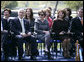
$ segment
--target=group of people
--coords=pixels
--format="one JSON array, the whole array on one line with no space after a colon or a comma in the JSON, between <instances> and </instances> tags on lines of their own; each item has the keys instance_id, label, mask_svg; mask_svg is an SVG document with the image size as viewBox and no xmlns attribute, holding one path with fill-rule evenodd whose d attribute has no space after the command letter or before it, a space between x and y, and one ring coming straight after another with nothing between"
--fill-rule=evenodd
<instances>
[{"instance_id":1,"label":"group of people","mask_svg":"<svg viewBox=\"0 0 84 62\"><path fill-rule=\"evenodd\" d=\"M17 51L16 52L17 48L15 47L18 47L18 55L19 53L18 58L20 60L22 60L23 54L23 43L25 43L26 53L25 51L26 55L29 55L30 52L30 59L34 60L35 58L36 60L36 56L39 55L39 52L38 52L36 40L40 40L44 42L45 44L45 48L44 53L48 55L48 59L51 59L52 58L50 53L50 49L52 45L52 43L50 43L51 38L52 39L57 39L55 40L60 39L62 41L63 55L66 58L70 58L73 52L73 50L72 52L73 46L77 39L78 40L79 40L79 42L82 48L83 48L83 40L82 40L78 39L83 37L83 8L81 8L78 10L78 14L77 17L73 18L71 15L71 10L70 8L66 8L62 10L59 10L57 14L57 17L53 18L51 14L50 6L49 8L42 10L38 11L38 14L39 18L34 18L33 16L33 12L32 8L27 8L26 10L22 9L21 8L18 12L18 17L17 17L13 19L10 18L11 10L7 8L5 9L4 10L4 15L3 19L1 16L1 35L2 33L1 38L1 48L3 48L4 55L5 59L3 60L8 60L8 58L9 56L14 57L16 57ZM54 35L53 37L52 34L53 36L52 32L56 33ZM72 32L74 33L73 37L71 33ZM74 40L74 41L72 40L73 38ZM56 49L56 47L53 48Z\"/></svg>"}]
</instances>

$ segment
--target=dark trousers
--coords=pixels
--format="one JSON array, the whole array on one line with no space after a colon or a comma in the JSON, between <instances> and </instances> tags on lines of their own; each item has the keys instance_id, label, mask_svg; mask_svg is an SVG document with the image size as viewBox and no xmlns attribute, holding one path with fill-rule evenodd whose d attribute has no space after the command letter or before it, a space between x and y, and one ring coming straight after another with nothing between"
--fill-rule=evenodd
<instances>
[{"instance_id":1,"label":"dark trousers","mask_svg":"<svg viewBox=\"0 0 84 62\"><path fill-rule=\"evenodd\" d=\"M23 54L23 43L27 43L27 42L31 44L31 52L32 56L37 55L38 51L37 49L37 45L35 39L33 37L29 36L28 37L22 38L16 38L16 45L18 48L19 59L20 58L21 58Z\"/></svg>"},{"instance_id":2,"label":"dark trousers","mask_svg":"<svg viewBox=\"0 0 84 62\"><path fill-rule=\"evenodd\" d=\"M72 46L70 50L68 51L70 51L70 55L73 56L73 53L77 52L76 51L75 43L76 41L72 39L71 38L71 42L70 40Z\"/></svg>"},{"instance_id":3,"label":"dark trousers","mask_svg":"<svg viewBox=\"0 0 84 62\"><path fill-rule=\"evenodd\" d=\"M4 33L3 36L2 40L1 40L3 45L2 46L5 59L7 59L10 55L11 57L11 50L12 52L11 48L12 42L11 38L8 33Z\"/></svg>"},{"instance_id":4,"label":"dark trousers","mask_svg":"<svg viewBox=\"0 0 84 62\"><path fill-rule=\"evenodd\" d=\"M16 45L16 41L14 37L12 37L12 41L10 49L11 49L11 57L16 57L17 53Z\"/></svg>"},{"instance_id":5,"label":"dark trousers","mask_svg":"<svg viewBox=\"0 0 84 62\"><path fill-rule=\"evenodd\" d=\"M38 55L37 45L36 40L34 37L33 37L30 36L26 37L23 39L27 41L25 42L31 44L30 48L31 52L31 55L34 56Z\"/></svg>"},{"instance_id":6,"label":"dark trousers","mask_svg":"<svg viewBox=\"0 0 84 62\"><path fill-rule=\"evenodd\" d=\"M5 59L7 59L10 55L11 57L11 46L12 45L8 44L3 43L3 51Z\"/></svg>"}]
</instances>

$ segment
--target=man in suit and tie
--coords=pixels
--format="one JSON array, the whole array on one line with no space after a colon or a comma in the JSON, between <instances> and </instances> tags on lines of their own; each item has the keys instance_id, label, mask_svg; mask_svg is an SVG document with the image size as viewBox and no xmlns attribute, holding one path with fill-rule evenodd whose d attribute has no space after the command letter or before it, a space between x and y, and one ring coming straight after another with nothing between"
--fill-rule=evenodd
<instances>
[{"instance_id":1,"label":"man in suit and tie","mask_svg":"<svg viewBox=\"0 0 84 62\"><path fill-rule=\"evenodd\" d=\"M77 37L76 38L77 41L78 37L83 35L83 23L82 25L83 17L83 8L81 8L78 10L78 14L77 17L73 18L72 20L73 20L72 24L72 28L71 31L74 32Z\"/></svg>"},{"instance_id":2,"label":"man in suit and tie","mask_svg":"<svg viewBox=\"0 0 84 62\"><path fill-rule=\"evenodd\" d=\"M74 39L76 40L74 41L79 40L79 43L82 48L83 48L83 7L82 7L80 8L79 8L77 17L73 18L72 21L72 25L71 32L75 33Z\"/></svg>"},{"instance_id":3,"label":"man in suit and tie","mask_svg":"<svg viewBox=\"0 0 84 62\"><path fill-rule=\"evenodd\" d=\"M36 59L35 56L37 53L38 52L36 43L34 38L32 37L31 36L30 27L29 26L29 22L25 19L24 18L25 11L22 9L21 8L18 12L18 17L13 20L15 21L12 21L12 24L11 31L14 32L15 37L17 46L18 46L18 47L19 60L23 59L22 58L23 52L23 42L25 41L31 43L31 59Z\"/></svg>"}]
</instances>

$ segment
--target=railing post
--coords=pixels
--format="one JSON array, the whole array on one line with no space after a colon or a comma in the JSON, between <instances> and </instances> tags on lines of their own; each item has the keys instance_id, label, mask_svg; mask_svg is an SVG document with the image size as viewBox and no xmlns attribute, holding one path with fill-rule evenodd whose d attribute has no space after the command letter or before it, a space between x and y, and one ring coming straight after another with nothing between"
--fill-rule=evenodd
<instances>
[{"instance_id":1,"label":"railing post","mask_svg":"<svg viewBox=\"0 0 84 62\"><path fill-rule=\"evenodd\" d=\"M76 54L75 61L80 61L79 50L79 46L78 39L75 44L76 48Z\"/></svg>"}]
</instances>

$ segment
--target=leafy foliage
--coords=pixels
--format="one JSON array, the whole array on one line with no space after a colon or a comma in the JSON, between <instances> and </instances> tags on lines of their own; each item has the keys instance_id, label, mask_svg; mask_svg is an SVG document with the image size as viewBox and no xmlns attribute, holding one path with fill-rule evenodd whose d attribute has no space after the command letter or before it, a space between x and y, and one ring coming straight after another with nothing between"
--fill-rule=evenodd
<instances>
[{"instance_id":1,"label":"leafy foliage","mask_svg":"<svg viewBox=\"0 0 84 62\"><path fill-rule=\"evenodd\" d=\"M65 2L68 7L77 11L80 7L83 7L83 1L65 1L64 4Z\"/></svg>"},{"instance_id":2,"label":"leafy foliage","mask_svg":"<svg viewBox=\"0 0 84 62\"><path fill-rule=\"evenodd\" d=\"M8 8L12 9L18 5L17 2L18 1L1 1L1 8L4 8L2 9L7 8Z\"/></svg>"}]
</instances>

